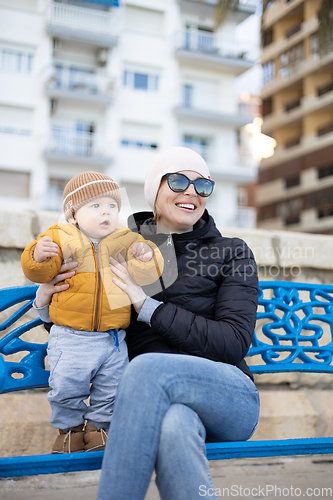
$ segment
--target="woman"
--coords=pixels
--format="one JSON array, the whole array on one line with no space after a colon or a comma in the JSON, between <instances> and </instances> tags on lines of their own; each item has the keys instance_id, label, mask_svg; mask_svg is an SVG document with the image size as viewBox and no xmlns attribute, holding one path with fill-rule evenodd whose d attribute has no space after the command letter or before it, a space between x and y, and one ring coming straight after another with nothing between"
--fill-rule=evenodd
<instances>
[{"instance_id":1,"label":"woman","mask_svg":"<svg viewBox=\"0 0 333 500\"><path fill-rule=\"evenodd\" d=\"M135 229L163 248L165 266L160 282L161 290L151 298L148 289L144 290L132 282L126 270L126 263L121 259L111 261L111 268L120 280L114 279L115 283L128 293L137 314L133 314L126 338L131 361L119 385L112 422L105 451L98 496L98 500L144 499L154 468L156 472L156 483L163 500L193 499L202 497L204 492L213 487L205 452L205 441L232 441L249 439L256 428L259 414L259 396L244 358L250 346L256 318L258 284L256 268L252 253L243 240L222 237L205 207L214 185L204 160L192 150L177 147L156 155L148 169L145 186L145 196L154 213L134 214ZM172 256L173 251L177 258L177 271Z\"/></svg>"}]
</instances>

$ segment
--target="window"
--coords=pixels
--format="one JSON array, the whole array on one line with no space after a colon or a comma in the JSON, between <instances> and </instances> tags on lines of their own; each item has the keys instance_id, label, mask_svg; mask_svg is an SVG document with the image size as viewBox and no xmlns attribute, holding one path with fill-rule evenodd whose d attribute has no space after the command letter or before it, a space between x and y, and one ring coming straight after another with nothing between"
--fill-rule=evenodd
<instances>
[{"instance_id":1,"label":"window","mask_svg":"<svg viewBox=\"0 0 333 500\"><path fill-rule=\"evenodd\" d=\"M272 43L273 41L273 31L274 30L270 29L266 31L265 31L262 36L263 47L265 47Z\"/></svg>"},{"instance_id":2,"label":"window","mask_svg":"<svg viewBox=\"0 0 333 500\"><path fill-rule=\"evenodd\" d=\"M158 91L158 83L159 77L156 75L141 73L129 71L125 70L124 73L124 86L129 88L141 90L152 91Z\"/></svg>"},{"instance_id":3,"label":"window","mask_svg":"<svg viewBox=\"0 0 333 500\"><path fill-rule=\"evenodd\" d=\"M33 113L32 109L15 106L0 105L0 134L7 134L13 136L17 136L26 137L30 136L32 127Z\"/></svg>"},{"instance_id":4,"label":"window","mask_svg":"<svg viewBox=\"0 0 333 500\"><path fill-rule=\"evenodd\" d=\"M286 149L291 148L300 144L301 142L301 136L298 136L291 139L290 139L284 143L284 146Z\"/></svg>"},{"instance_id":5,"label":"window","mask_svg":"<svg viewBox=\"0 0 333 500\"><path fill-rule=\"evenodd\" d=\"M183 146L192 149L202 156L207 162L208 160L208 140L204 138L193 136L188 135L184 135L183 140Z\"/></svg>"},{"instance_id":6,"label":"window","mask_svg":"<svg viewBox=\"0 0 333 500\"><path fill-rule=\"evenodd\" d=\"M31 54L4 48L0 48L0 69L4 71L24 73L32 73L33 55Z\"/></svg>"},{"instance_id":7,"label":"window","mask_svg":"<svg viewBox=\"0 0 333 500\"><path fill-rule=\"evenodd\" d=\"M56 87L61 88L66 88L68 87L72 89L86 89L92 92L97 90L95 82L95 76L93 71L79 68L75 67L69 67L61 65L56 65L54 68L54 75L55 83Z\"/></svg>"},{"instance_id":8,"label":"window","mask_svg":"<svg viewBox=\"0 0 333 500\"><path fill-rule=\"evenodd\" d=\"M63 207L63 195L64 189L69 179L63 179L54 177L50 177L47 191L46 208L49 210L62 211Z\"/></svg>"},{"instance_id":9,"label":"window","mask_svg":"<svg viewBox=\"0 0 333 500\"><path fill-rule=\"evenodd\" d=\"M152 143L145 141L139 141L126 139L122 139L121 141L121 145L124 147L129 147L141 149L157 149L157 147L158 147L156 143Z\"/></svg>"},{"instance_id":10,"label":"window","mask_svg":"<svg viewBox=\"0 0 333 500\"><path fill-rule=\"evenodd\" d=\"M238 206L240 207L244 207L248 206L248 193L246 188L244 187L238 187L237 190L237 198Z\"/></svg>"},{"instance_id":11,"label":"window","mask_svg":"<svg viewBox=\"0 0 333 500\"><path fill-rule=\"evenodd\" d=\"M280 55L280 65L279 74L282 76L286 76L290 75L293 71L297 70L300 64L303 59L303 43L301 42L285 52Z\"/></svg>"},{"instance_id":12,"label":"window","mask_svg":"<svg viewBox=\"0 0 333 500\"><path fill-rule=\"evenodd\" d=\"M263 80L264 86L275 79L275 65L273 61L269 61L269 62L263 65Z\"/></svg>"},{"instance_id":13,"label":"window","mask_svg":"<svg viewBox=\"0 0 333 500\"><path fill-rule=\"evenodd\" d=\"M23 136L30 136L31 132L30 130L21 128L17 128L6 126L1 126L0 124L0 134L18 135Z\"/></svg>"},{"instance_id":14,"label":"window","mask_svg":"<svg viewBox=\"0 0 333 500\"><path fill-rule=\"evenodd\" d=\"M318 39L318 35L316 34L312 35L311 34L310 41L310 50L313 55L318 53L319 49Z\"/></svg>"},{"instance_id":15,"label":"window","mask_svg":"<svg viewBox=\"0 0 333 500\"><path fill-rule=\"evenodd\" d=\"M317 130L317 136L320 136L325 135L329 133L333 132L333 123L329 123L329 124L325 126L318 129Z\"/></svg>"},{"instance_id":16,"label":"window","mask_svg":"<svg viewBox=\"0 0 333 500\"><path fill-rule=\"evenodd\" d=\"M191 107L193 102L193 86L191 85L185 84L183 87L183 103L185 107Z\"/></svg>"},{"instance_id":17,"label":"window","mask_svg":"<svg viewBox=\"0 0 333 500\"><path fill-rule=\"evenodd\" d=\"M273 102L272 97L270 97L266 99L263 99L262 104L262 113L263 117L264 117L272 113L273 109Z\"/></svg>"},{"instance_id":18,"label":"window","mask_svg":"<svg viewBox=\"0 0 333 500\"><path fill-rule=\"evenodd\" d=\"M164 12L161 12L153 9L154 2L150 2L153 8L145 8L128 4L127 2L125 6L125 32L132 31L139 33L144 33L145 36L150 35L157 37L164 36L164 24L165 16ZM144 2L140 2L141 4Z\"/></svg>"},{"instance_id":19,"label":"window","mask_svg":"<svg viewBox=\"0 0 333 500\"><path fill-rule=\"evenodd\" d=\"M93 85L93 71L72 67L69 70L69 86L73 88L80 87L92 87Z\"/></svg>"},{"instance_id":20,"label":"window","mask_svg":"<svg viewBox=\"0 0 333 500\"><path fill-rule=\"evenodd\" d=\"M285 181L285 187L288 189L299 185L300 183L300 176L298 173L297 175L290 177L286 178Z\"/></svg>"},{"instance_id":21,"label":"window","mask_svg":"<svg viewBox=\"0 0 333 500\"><path fill-rule=\"evenodd\" d=\"M29 194L30 174L26 172L13 171L7 170L0 170L0 196L3 197L28 198Z\"/></svg>"},{"instance_id":22,"label":"window","mask_svg":"<svg viewBox=\"0 0 333 500\"><path fill-rule=\"evenodd\" d=\"M319 179L327 177L333 175L333 164L329 165L327 165L318 169L318 177Z\"/></svg>"}]
</instances>

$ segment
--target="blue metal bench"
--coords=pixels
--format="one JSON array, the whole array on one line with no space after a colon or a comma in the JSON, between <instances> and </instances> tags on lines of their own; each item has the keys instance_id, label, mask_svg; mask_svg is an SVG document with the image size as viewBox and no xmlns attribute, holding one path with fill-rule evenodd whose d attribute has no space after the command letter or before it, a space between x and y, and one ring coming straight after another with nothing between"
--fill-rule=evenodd
<instances>
[{"instance_id":1,"label":"blue metal bench","mask_svg":"<svg viewBox=\"0 0 333 500\"><path fill-rule=\"evenodd\" d=\"M300 372L333 373L332 357L333 353L333 286L273 281L262 281L260 285L259 304L257 316L257 328L248 355L248 359L252 373L257 374L287 372ZM40 319L24 322L24 315L31 307L38 287L34 285L25 287L15 287L0 290L0 312L4 312L11 306L23 303L19 309L9 315L8 319L0 323L0 331L11 330L0 341L0 393L47 387L49 374L44 365L47 344L32 343L21 339L22 334L41 324ZM333 437L317 438L253 441L225 443L210 443L206 445L208 459L225 459L241 457L260 457L333 453ZM59 455L46 455L0 458L0 477L9 477L100 469L104 452L90 452ZM18 362L6 361L4 357L20 351L29 352ZM11 329L21 317L21 326Z\"/></svg>"}]
</instances>

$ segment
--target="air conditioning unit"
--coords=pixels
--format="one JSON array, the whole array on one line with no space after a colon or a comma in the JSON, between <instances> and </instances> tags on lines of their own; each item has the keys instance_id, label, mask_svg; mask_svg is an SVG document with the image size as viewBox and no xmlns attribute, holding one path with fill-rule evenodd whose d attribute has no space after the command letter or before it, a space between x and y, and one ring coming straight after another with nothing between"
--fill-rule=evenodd
<instances>
[{"instance_id":1,"label":"air conditioning unit","mask_svg":"<svg viewBox=\"0 0 333 500\"><path fill-rule=\"evenodd\" d=\"M58 38L53 38L53 51L55 52L60 50L61 48L61 40Z\"/></svg>"},{"instance_id":2,"label":"air conditioning unit","mask_svg":"<svg viewBox=\"0 0 333 500\"><path fill-rule=\"evenodd\" d=\"M101 48L103 49L99 49L97 53L97 61L100 66L104 66L107 62L108 54L108 50L105 48Z\"/></svg>"}]
</instances>

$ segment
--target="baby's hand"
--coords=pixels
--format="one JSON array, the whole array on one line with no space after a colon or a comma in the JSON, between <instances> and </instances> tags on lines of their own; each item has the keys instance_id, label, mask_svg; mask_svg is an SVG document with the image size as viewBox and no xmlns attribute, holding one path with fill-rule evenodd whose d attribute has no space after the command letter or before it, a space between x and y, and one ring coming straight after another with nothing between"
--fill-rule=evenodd
<instances>
[{"instance_id":1,"label":"baby's hand","mask_svg":"<svg viewBox=\"0 0 333 500\"><path fill-rule=\"evenodd\" d=\"M55 257L59 254L59 249L58 245L54 242L50 236L45 236L39 240L38 241L35 248L34 252L33 257L36 262L40 263L46 260L47 258L51 257Z\"/></svg>"},{"instance_id":2,"label":"baby's hand","mask_svg":"<svg viewBox=\"0 0 333 500\"><path fill-rule=\"evenodd\" d=\"M142 262L146 262L151 260L153 256L153 252L151 248L145 243L141 242L134 244L130 251L136 259L142 261Z\"/></svg>"}]
</instances>

